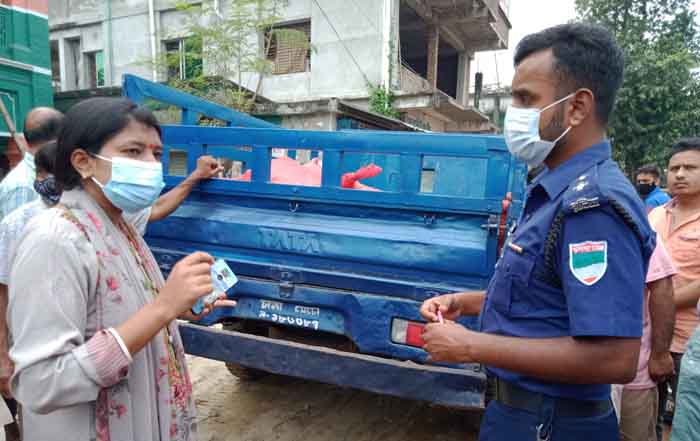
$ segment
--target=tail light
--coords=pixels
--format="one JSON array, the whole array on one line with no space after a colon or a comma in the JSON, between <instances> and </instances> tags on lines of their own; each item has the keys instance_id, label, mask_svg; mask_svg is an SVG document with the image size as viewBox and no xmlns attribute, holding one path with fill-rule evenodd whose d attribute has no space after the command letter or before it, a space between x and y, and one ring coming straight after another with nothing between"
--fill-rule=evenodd
<instances>
[{"instance_id":1,"label":"tail light","mask_svg":"<svg viewBox=\"0 0 700 441\"><path fill-rule=\"evenodd\" d=\"M392 330L391 328L392 342L398 344L407 345L420 348L424 347L424 342L422 338L422 334L426 323L408 321L402 319L394 318L392 321Z\"/></svg>"}]
</instances>

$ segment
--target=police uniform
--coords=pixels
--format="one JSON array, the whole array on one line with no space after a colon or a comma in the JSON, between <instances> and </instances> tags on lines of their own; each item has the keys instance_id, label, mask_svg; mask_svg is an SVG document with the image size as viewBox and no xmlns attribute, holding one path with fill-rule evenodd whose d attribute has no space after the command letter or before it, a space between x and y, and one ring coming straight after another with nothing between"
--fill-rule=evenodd
<instances>
[{"instance_id":1,"label":"police uniform","mask_svg":"<svg viewBox=\"0 0 700 441\"><path fill-rule=\"evenodd\" d=\"M541 173L528 188L528 197L517 226L512 233L495 270L480 317L480 329L486 333L527 338L586 337L608 337L637 338L642 336L644 282L649 258L655 245L655 236L646 219L646 211L635 190L612 160L610 143L605 141L588 148L555 169ZM548 382L503 369L487 367L493 399L488 406L482 424L480 441L508 440L599 441L619 439L617 421L610 403L610 386L598 384L565 384Z\"/></svg>"}]
</instances>

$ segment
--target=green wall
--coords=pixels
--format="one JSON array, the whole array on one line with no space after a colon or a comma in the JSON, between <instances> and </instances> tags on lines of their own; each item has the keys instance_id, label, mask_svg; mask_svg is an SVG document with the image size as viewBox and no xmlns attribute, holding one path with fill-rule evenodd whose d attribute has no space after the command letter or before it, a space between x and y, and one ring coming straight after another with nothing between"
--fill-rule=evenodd
<instances>
[{"instance_id":1,"label":"green wall","mask_svg":"<svg viewBox=\"0 0 700 441\"><path fill-rule=\"evenodd\" d=\"M43 68L50 69L50 49L48 23L47 19L31 14L19 12L5 8L0 8L0 57L7 58L20 62Z\"/></svg>"},{"instance_id":2,"label":"green wall","mask_svg":"<svg viewBox=\"0 0 700 441\"><path fill-rule=\"evenodd\" d=\"M18 12L7 8L0 8L0 97L13 117L18 129L22 129L24 122L24 117L31 108L38 106L53 106L53 94L50 75L45 72L36 72L37 68L44 70L50 69L50 59L48 21L43 18L30 14ZM8 131L4 120L0 117L0 132ZM6 142L2 141L0 145L0 150L4 150ZM22 63L22 66L13 65L13 62Z\"/></svg>"}]
</instances>

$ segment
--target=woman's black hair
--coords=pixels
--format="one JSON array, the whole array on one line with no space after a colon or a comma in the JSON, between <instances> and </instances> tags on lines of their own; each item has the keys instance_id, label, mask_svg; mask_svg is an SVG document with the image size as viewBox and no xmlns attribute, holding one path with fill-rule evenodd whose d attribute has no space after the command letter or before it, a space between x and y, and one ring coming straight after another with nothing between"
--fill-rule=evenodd
<instances>
[{"instance_id":1,"label":"woman's black hair","mask_svg":"<svg viewBox=\"0 0 700 441\"><path fill-rule=\"evenodd\" d=\"M138 106L130 100L125 98L110 98L100 97L88 99L77 104L70 108L66 115L64 123L58 139L54 173L57 181L63 190L70 190L80 185L81 177L72 165L71 160L72 153L77 149L82 149L90 153L97 154L107 142L119 133L132 121L136 121L157 130L160 136L161 131L157 120L151 111L144 107Z\"/></svg>"},{"instance_id":2,"label":"woman's black hair","mask_svg":"<svg viewBox=\"0 0 700 441\"><path fill-rule=\"evenodd\" d=\"M35 154L34 159L35 164L37 171L41 171L50 174L54 174L54 166L57 148L57 144L54 140L54 142L50 142L45 145Z\"/></svg>"}]
</instances>

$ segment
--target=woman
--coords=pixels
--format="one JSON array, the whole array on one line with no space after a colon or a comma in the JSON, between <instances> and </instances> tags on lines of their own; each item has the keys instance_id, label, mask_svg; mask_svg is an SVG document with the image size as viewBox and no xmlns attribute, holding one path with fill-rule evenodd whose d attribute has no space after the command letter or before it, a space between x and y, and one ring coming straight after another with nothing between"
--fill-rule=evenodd
<instances>
[{"instance_id":1,"label":"woman","mask_svg":"<svg viewBox=\"0 0 700 441\"><path fill-rule=\"evenodd\" d=\"M11 382L14 395L23 406L24 439L28 441L53 439L78 440L195 440L195 411L183 348L175 318L192 318L188 312L197 299L213 291L210 273L213 257L199 251L177 262L166 282L144 240L122 216L123 212L137 212L153 204L163 187L160 130L153 114L125 99L95 98L76 104L68 113L58 142L54 177L64 192L58 205L36 217L24 228L12 263L8 317L13 344L10 354L17 370ZM233 306L222 297L217 306Z\"/></svg>"}]
</instances>

